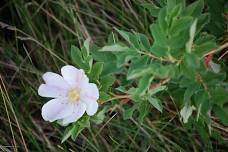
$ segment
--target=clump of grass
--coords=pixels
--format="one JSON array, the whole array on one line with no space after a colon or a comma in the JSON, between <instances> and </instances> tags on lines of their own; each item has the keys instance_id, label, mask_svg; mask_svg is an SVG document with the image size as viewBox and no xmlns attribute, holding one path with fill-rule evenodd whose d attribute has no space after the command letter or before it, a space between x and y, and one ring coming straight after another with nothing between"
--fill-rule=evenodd
<instances>
[{"instance_id":1,"label":"clump of grass","mask_svg":"<svg viewBox=\"0 0 228 152\"><path fill-rule=\"evenodd\" d=\"M40 109L45 101L37 95L37 89L41 81L41 76L43 71L58 71L61 66L65 64L71 64L69 53L69 48L72 44L80 46L87 37L90 37L95 44L101 45L105 43L109 33L116 27L127 30L131 30L144 33L149 35L148 27L153 21L153 19L140 4L145 3L151 3L153 0L138 0L132 1L128 0L108 1L110 0L94 1L85 0L71 1L44 1L8 0L0 8L1 14L5 14L0 17L0 47L1 92L2 100L0 105L1 117L0 136L5 138L0 138L0 149L4 151L60 151L168 151L195 151L222 150L226 151L227 147L228 129L217 123L218 132L222 133L221 139L221 143L214 139L210 139L215 147L211 147L200 138L193 129L188 129L183 127L178 118L178 113L171 103L165 105L165 112L161 115L152 110L149 120L148 118L144 124L135 119L127 121L122 120L122 105L120 104L111 112L106 117L104 123L93 127L89 130L85 131L74 141L69 140L63 144L60 143L64 128L43 121L40 115Z\"/></svg>"}]
</instances>

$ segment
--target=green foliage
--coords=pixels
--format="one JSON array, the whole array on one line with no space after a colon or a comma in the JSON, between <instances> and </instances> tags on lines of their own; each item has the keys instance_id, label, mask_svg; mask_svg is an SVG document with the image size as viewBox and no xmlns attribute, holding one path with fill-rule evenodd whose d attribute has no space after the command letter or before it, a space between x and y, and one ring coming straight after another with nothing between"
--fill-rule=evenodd
<instances>
[{"instance_id":1,"label":"green foliage","mask_svg":"<svg viewBox=\"0 0 228 152\"><path fill-rule=\"evenodd\" d=\"M89 119L91 119L87 116L85 116L81 118L80 121L79 121L76 123L72 125L65 130L63 138L61 142L63 143L64 142L70 137L73 139L71 140L75 140L79 134L80 134L83 129L88 128L90 127L90 123Z\"/></svg>"},{"instance_id":2,"label":"green foliage","mask_svg":"<svg viewBox=\"0 0 228 152\"><path fill-rule=\"evenodd\" d=\"M162 112L162 107L161 102L158 98L154 98L150 97L152 98L148 98L148 100L150 103L151 104L152 104L154 108L155 108L161 112Z\"/></svg>"},{"instance_id":3,"label":"green foliage","mask_svg":"<svg viewBox=\"0 0 228 152\"><path fill-rule=\"evenodd\" d=\"M83 55L82 52L82 51L77 48L78 47L72 46L71 49L71 54L72 60L75 64L81 68L87 70L85 71L89 71L91 68L92 59L91 58L89 55L84 53Z\"/></svg>"},{"instance_id":4,"label":"green foliage","mask_svg":"<svg viewBox=\"0 0 228 152\"><path fill-rule=\"evenodd\" d=\"M95 81L95 80L99 80L99 78L102 72L103 68L104 62L96 62L92 67L90 74L90 78Z\"/></svg>"},{"instance_id":5,"label":"green foliage","mask_svg":"<svg viewBox=\"0 0 228 152\"><path fill-rule=\"evenodd\" d=\"M150 76L152 75L146 75L141 79L140 80L138 86L138 87L135 92L134 95L139 96L144 96L147 90L150 86L151 82L153 79L154 78Z\"/></svg>"},{"instance_id":6,"label":"green foliage","mask_svg":"<svg viewBox=\"0 0 228 152\"><path fill-rule=\"evenodd\" d=\"M197 126L198 119L204 124L210 125L210 115L214 113L221 121L225 125L227 125L227 114L224 109L224 104L228 101L224 98L227 93L224 88L217 86L223 83L224 78L216 79L216 77L224 76L223 72L215 73L204 66L204 58L208 53L217 47L215 38L204 30L210 18L208 13L204 11L204 0L198 0L187 6L184 0L168 0L165 5L146 4L142 6L149 10L150 14L158 18L154 23L150 25L150 29L153 40L152 46L150 40L151 38L141 33L133 32L129 32L117 29L116 30L120 37L114 37L108 40L112 43L97 50L99 52L110 53L111 56L115 56L114 62L118 70L109 72L113 74L123 73L127 80L127 84L120 78L119 91L121 87L122 92L129 96L128 100L132 101L133 105L125 109L123 115L124 120L132 118L137 109L139 121L143 122L153 107L162 113L163 109L161 101L171 97L174 102L178 105L180 116L183 123L192 123ZM101 58L100 62L107 63L111 62ZM202 136L207 136L205 131ZM177 89L180 93L174 92ZM169 96L165 93L169 91ZM219 95L224 93L224 97ZM197 115L192 115L196 111ZM195 121L193 121L195 116Z\"/></svg>"},{"instance_id":7,"label":"green foliage","mask_svg":"<svg viewBox=\"0 0 228 152\"><path fill-rule=\"evenodd\" d=\"M225 13L227 13L228 11L228 4L227 0L220 0L216 1L210 0L205 0L206 5L207 3L209 14L210 12L211 19L209 23L206 28L213 34L217 36L221 36L226 30L226 22Z\"/></svg>"},{"instance_id":8,"label":"green foliage","mask_svg":"<svg viewBox=\"0 0 228 152\"><path fill-rule=\"evenodd\" d=\"M225 33L226 25L224 13L227 9L227 0L143 0L126 1L122 0L112 1L108 0L96 1L73 0L61 1L45 1L41 3L37 0L30 1L26 0L3 0L4 5L0 6L0 25L1 30L0 37L1 79L1 90L6 86L6 90L1 92L3 100L7 100L5 105L1 102L0 109L2 113L0 131L1 138L0 142L2 151L26 151L26 146L31 151L159 151L226 151L227 147L226 135L227 131L227 68L226 60L217 60L223 53L216 53L213 61L221 66L221 70L216 74L212 69L204 67L205 56L217 47L217 43L223 43L227 41ZM41 82L42 72L49 71L57 72L64 64L72 64L77 67L85 70L91 82L96 83L99 87L99 109L95 116L90 117L86 115L75 123L65 127L60 126L56 123L51 123L43 121L40 115L40 110L45 100L37 96L37 89ZM64 143L60 144L61 137ZM7 99L8 94L11 101ZM89 38L83 43L88 36Z\"/></svg>"}]
</instances>

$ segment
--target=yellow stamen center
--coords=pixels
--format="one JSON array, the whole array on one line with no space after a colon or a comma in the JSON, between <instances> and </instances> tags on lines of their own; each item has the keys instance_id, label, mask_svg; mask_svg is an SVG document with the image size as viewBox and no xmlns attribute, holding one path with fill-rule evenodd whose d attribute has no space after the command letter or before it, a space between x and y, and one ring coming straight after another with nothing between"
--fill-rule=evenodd
<instances>
[{"instance_id":1,"label":"yellow stamen center","mask_svg":"<svg viewBox=\"0 0 228 152\"><path fill-rule=\"evenodd\" d=\"M73 103L78 103L80 98L80 91L76 89L72 89L74 90L69 91L68 96L69 100Z\"/></svg>"}]
</instances>

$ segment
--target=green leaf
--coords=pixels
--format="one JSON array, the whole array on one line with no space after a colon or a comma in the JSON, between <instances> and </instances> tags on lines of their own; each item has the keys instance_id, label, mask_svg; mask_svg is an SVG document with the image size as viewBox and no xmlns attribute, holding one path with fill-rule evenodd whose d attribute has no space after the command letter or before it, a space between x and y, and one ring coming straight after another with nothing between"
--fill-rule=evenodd
<instances>
[{"instance_id":1,"label":"green leaf","mask_svg":"<svg viewBox=\"0 0 228 152\"><path fill-rule=\"evenodd\" d=\"M217 47L217 45L215 41L207 41L207 42L197 45L195 45L193 49L194 53L195 54L200 57L206 56L204 55L211 51Z\"/></svg>"},{"instance_id":2,"label":"green leaf","mask_svg":"<svg viewBox=\"0 0 228 152\"><path fill-rule=\"evenodd\" d=\"M114 32L111 32L108 37L108 45L110 45L118 43L118 39L117 34L113 33Z\"/></svg>"},{"instance_id":3,"label":"green leaf","mask_svg":"<svg viewBox=\"0 0 228 152\"><path fill-rule=\"evenodd\" d=\"M88 69L88 71L90 71L92 67L93 63L93 59L91 55L89 55L89 56L85 58L84 62L85 64L84 63L85 67L85 71L86 70Z\"/></svg>"},{"instance_id":4,"label":"green leaf","mask_svg":"<svg viewBox=\"0 0 228 152\"><path fill-rule=\"evenodd\" d=\"M158 69L157 73L156 73L159 77L163 79L164 78L170 77L169 76L170 71L169 66L160 66Z\"/></svg>"},{"instance_id":5,"label":"green leaf","mask_svg":"<svg viewBox=\"0 0 228 152\"><path fill-rule=\"evenodd\" d=\"M207 5L207 10L210 14L211 17L210 22L206 27L209 32L218 37L222 36L226 30L226 18L224 16L225 12L228 12L227 1L228 0L205 0L205 2Z\"/></svg>"},{"instance_id":6,"label":"green leaf","mask_svg":"<svg viewBox=\"0 0 228 152\"><path fill-rule=\"evenodd\" d=\"M150 43L146 35L139 33L137 33L137 37L140 45L141 50L149 51L150 47Z\"/></svg>"},{"instance_id":7,"label":"green leaf","mask_svg":"<svg viewBox=\"0 0 228 152\"><path fill-rule=\"evenodd\" d=\"M186 51L189 53L193 52L192 51L192 47L195 35L196 31L197 21L197 19L195 19L190 28L190 29L189 33L190 32L189 36L190 34L189 40L186 44Z\"/></svg>"},{"instance_id":8,"label":"green leaf","mask_svg":"<svg viewBox=\"0 0 228 152\"><path fill-rule=\"evenodd\" d=\"M209 41L211 42L215 42L216 41L216 37L213 35L211 35L207 33L200 33L199 37L196 39L195 44L196 45L200 45L205 43Z\"/></svg>"},{"instance_id":9,"label":"green leaf","mask_svg":"<svg viewBox=\"0 0 228 152\"><path fill-rule=\"evenodd\" d=\"M77 123L73 125L77 127L73 130L71 138L73 139L71 140L75 140L81 132L83 130L86 128L89 128L90 126L90 117L88 116L83 116L80 120L76 122Z\"/></svg>"},{"instance_id":10,"label":"green leaf","mask_svg":"<svg viewBox=\"0 0 228 152\"><path fill-rule=\"evenodd\" d=\"M156 86L156 87L149 90L149 94L152 95L154 95L159 92L162 91L166 90L168 88L165 86L158 85L160 86Z\"/></svg>"},{"instance_id":11,"label":"green leaf","mask_svg":"<svg viewBox=\"0 0 228 152\"><path fill-rule=\"evenodd\" d=\"M136 70L132 70L128 73L127 78L128 80L135 79L141 76L152 73L151 68L150 66L143 66L145 67L134 69Z\"/></svg>"},{"instance_id":12,"label":"green leaf","mask_svg":"<svg viewBox=\"0 0 228 152\"><path fill-rule=\"evenodd\" d=\"M92 46L91 50L91 54L94 60L96 61L105 62L105 63L114 61L116 60L116 56L111 52L107 51L108 52L100 52L100 48L98 48L98 47L94 45L95 46Z\"/></svg>"},{"instance_id":13,"label":"green leaf","mask_svg":"<svg viewBox=\"0 0 228 152\"><path fill-rule=\"evenodd\" d=\"M200 115L207 115L210 108L211 108L209 102L209 100L207 92L203 91L197 91L197 92L194 96L194 105L196 105L197 111L197 115L196 119L198 122Z\"/></svg>"},{"instance_id":14,"label":"green leaf","mask_svg":"<svg viewBox=\"0 0 228 152\"><path fill-rule=\"evenodd\" d=\"M100 124L104 121L105 117L105 114L107 110L107 108L104 108L96 114L92 119L93 122L98 125L99 124Z\"/></svg>"},{"instance_id":15,"label":"green leaf","mask_svg":"<svg viewBox=\"0 0 228 152\"><path fill-rule=\"evenodd\" d=\"M133 75L136 70L136 77L132 76L135 77L133 78L132 79L136 78L137 76L137 71L140 71L145 68L148 68L148 65L147 65L150 59L149 58L149 57L144 55L144 56L139 57L141 58L137 57L139 58L133 58L135 59L131 60L131 62L129 66L127 77L127 80L129 76L130 80L131 78L130 78L132 73ZM141 74L139 73L138 73L139 75Z\"/></svg>"},{"instance_id":16,"label":"green leaf","mask_svg":"<svg viewBox=\"0 0 228 152\"><path fill-rule=\"evenodd\" d=\"M185 91L184 96L184 101L185 105L187 103L189 103L190 99L193 95L199 91L200 87L197 83L195 83L189 86L188 87Z\"/></svg>"},{"instance_id":17,"label":"green leaf","mask_svg":"<svg viewBox=\"0 0 228 152\"><path fill-rule=\"evenodd\" d=\"M125 87L124 86L120 86L116 88L115 89L123 93L127 93L127 91Z\"/></svg>"},{"instance_id":18,"label":"green leaf","mask_svg":"<svg viewBox=\"0 0 228 152\"><path fill-rule=\"evenodd\" d=\"M171 32L169 33L180 32L181 32L187 29L189 29L190 26L193 20L193 18L189 16L185 16L185 17L178 18L174 18L173 21L173 23L171 28ZM171 39L174 40L176 39Z\"/></svg>"},{"instance_id":19,"label":"green leaf","mask_svg":"<svg viewBox=\"0 0 228 152\"><path fill-rule=\"evenodd\" d=\"M167 12L170 13L176 5L176 0L167 0Z\"/></svg>"},{"instance_id":20,"label":"green leaf","mask_svg":"<svg viewBox=\"0 0 228 152\"><path fill-rule=\"evenodd\" d=\"M118 44L112 44L114 45L105 46L98 51L103 52L108 51L113 52L119 52L126 51L130 50L130 48L124 45Z\"/></svg>"},{"instance_id":21,"label":"green leaf","mask_svg":"<svg viewBox=\"0 0 228 152\"><path fill-rule=\"evenodd\" d=\"M161 57L166 56L168 49L166 47L157 45L158 44L153 44L151 48L150 47L150 51L153 52L151 53L158 57Z\"/></svg>"},{"instance_id":22,"label":"green leaf","mask_svg":"<svg viewBox=\"0 0 228 152\"><path fill-rule=\"evenodd\" d=\"M209 85L213 85L217 83L220 83L221 85L222 81L224 81L226 77L226 73L222 72L218 73L214 73L213 71L204 71L204 73L202 73L203 78L204 82L205 82Z\"/></svg>"},{"instance_id":23,"label":"green leaf","mask_svg":"<svg viewBox=\"0 0 228 152\"><path fill-rule=\"evenodd\" d=\"M151 98L153 97L149 98L148 99L150 103L151 105L152 103L152 106L156 108L158 111L162 112L162 106L161 101L157 98Z\"/></svg>"},{"instance_id":24,"label":"green leaf","mask_svg":"<svg viewBox=\"0 0 228 152\"><path fill-rule=\"evenodd\" d=\"M179 4L177 5L174 7L173 7L171 11L167 13L167 18L169 27L172 23L174 18L178 18L180 15L182 11L182 6L183 5Z\"/></svg>"},{"instance_id":25,"label":"green leaf","mask_svg":"<svg viewBox=\"0 0 228 152\"><path fill-rule=\"evenodd\" d=\"M91 71L89 76L90 76L91 79L96 81L97 80L98 80L100 75L102 72L104 63L102 62L96 62L92 67Z\"/></svg>"},{"instance_id":26,"label":"green leaf","mask_svg":"<svg viewBox=\"0 0 228 152\"><path fill-rule=\"evenodd\" d=\"M81 132L84 128L89 128L90 126L90 117L88 116L83 116L82 118L72 125L72 127L68 127L64 132L64 135L62 140L61 143L65 142L70 136L74 141Z\"/></svg>"},{"instance_id":27,"label":"green leaf","mask_svg":"<svg viewBox=\"0 0 228 152\"><path fill-rule=\"evenodd\" d=\"M116 54L117 62L117 67L121 67L123 64L127 63L132 59L139 56L139 53L138 52L129 50L130 51L127 51Z\"/></svg>"},{"instance_id":28,"label":"green leaf","mask_svg":"<svg viewBox=\"0 0 228 152\"><path fill-rule=\"evenodd\" d=\"M150 58L148 56L144 55L139 58L138 56L138 58L134 58L134 60L132 60L129 66L128 72L130 73L132 70L138 69L142 69L147 66L147 65L150 60Z\"/></svg>"},{"instance_id":29,"label":"green leaf","mask_svg":"<svg viewBox=\"0 0 228 152\"><path fill-rule=\"evenodd\" d=\"M138 87L136 90L136 93L135 94L139 96L141 96L145 95L146 91L148 90L153 79L153 76L151 75L145 75L144 77L140 79Z\"/></svg>"},{"instance_id":30,"label":"green leaf","mask_svg":"<svg viewBox=\"0 0 228 152\"><path fill-rule=\"evenodd\" d=\"M227 103L228 103L228 97L227 99L228 95L228 91L223 88L219 87L217 88L213 88L210 90L212 97L212 99L213 103L221 107Z\"/></svg>"},{"instance_id":31,"label":"green leaf","mask_svg":"<svg viewBox=\"0 0 228 152\"><path fill-rule=\"evenodd\" d=\"M83 45L86 51L86 53L85 57L89 56L90 48L90 40L92 39L88 38L84 41L84 44Z\"/></svg>"},{"instance_id":32,"label":"green leaf","mask_svg":"<svg viewBox=\"0 0 228 152\"><path fill-rule=\"evenodd\" d=\"M116 63L117 65L116 61L112 61L110 62L105 62L102 73L101 75L104 76L112 74L120 71L122 69L118 67L117 67Z\"/></svg>"},{"instance_id":33,"label":"green leaf","mask_svg":"<svg viewBox=\"0 0 228 152\"><path fill-rule=\"evenodd\" d=\"M198 19L197 32L195 33L198 33L203 29L205 25L209 23L210 17L209 13L205 13L205 14L200 15Z\"/></svg>"},{"instance_id":34,"label":"green leaf","mask_svg":"<svg viewBox=\"0 0 228 152\"><path fill-rule=\"evenodd\" d=\"M99 100L103 102L106 101L107 101L112 97L110 95L103 91L99 91Z\"/></svg>"},{"instance_id":35,"label":"green leaf","mask_svg":"<svg viewBox=\"0 0 228 152\"><path fill-rule=\"evenodd\" d=\"M197 1L188 6L185 10L184 14L188 16L198 17L201 13L203 9L204 5L204 1L202 0L197 0Z\"/></svg>"},{"instance_id":36,"label":"green leaf","mask_svg":"<svg viewBox=\"0 0 228 152\"><path fill-rule=\"evenodd\" d=\"M115 28L120 35L133 47L139 49L140 49L139 40L138 42L137 36L129 32L123 31L124 30L119 30Z\"/></svg>"},{"instance_id":37,"label":"green leaf","mask_svg":"<svg viewBox=\"0 0 228 152\"><path fill-rule=\"evenodd\" d=\"M205 124L203 120L199 120L196 125L196 129L197 129L200 136L202 140L203 141L208 144L210 144L207 142L210 142L210 138L208 133L207 130L208 129Z\"/></svg>"},{"instance_id":38,"label":"green leaf","mask_svg":"<svg viewBox=\"0 0 228 152\"><path fill-rule=\"evenodd\" d=\"M76 128L75 124L73 127L69 127L66 129L65 129L63 137L61 143L65 142L72 134Z\"/></svg>"},{"instance_id":39,"label":"green leaf","mask_svg":"<svg viewBox=\"0 0 228 152\"><path fill-rule=\"evenodd\" d=\"M161 30L158 24L152 24L150 27L151 32L154 39L154 44L158 45L159 46L163 46L163 47L167 45L167 38L165 33L163 33L165 32Z\"/></svg>"},{"instance_id":40,"label":"green leaf","mask_svg":"<svg viewBox=\"0 0 228 152\"><path fill-rule=\"evenodd\" d=\"M172 77L170 78L175 77L176 71L176 66L171 64L169 65L160 65L157 70L154 70L154 73L155 75L160 77L161 78L167 78Z\"/></svg>"},{"instance_id":41,"label":"green leaf","mask_svg":"<svg viewBox=\"0 0 228 152\"><path fill-rule=\"evenodd\" d=\"M82 131L84 128L84 127L79 126L81 125L74 125L75 128L72 132L72 134L71 139L74 140L75 140Z\"/></svg>"},{"instance_id":42,"label":"green leaf","mask_svg":"<svg viewBox=\"0 0 228 152\"><path fill-rule=\"evenodd\" d=\"M190 86L194 85L195 81L187 78L186 77L182 77L180 81L179 82L179 87L182 88L188 88Z\"/></svg>"},{"instance_id":43,"label":"green leaf","mask_svg":"<svg viewBox=\"0 0 228 152\"><path fill-rule=\"evenodd\" d=\"M134 106L132 107L131 107L127 109L125 109L123 115L123 119L126 120L132 118L132 116L137 107L138 106Z\"/></svg>"},{"instance_id":44,"label":"green leaf","mask_svg":"<svg viewBox=\"0 0 228 152\"><path fill-rule=\"evenodd\" d=\"M168 45L170 48L170 49L169 53L174 57L175 57L179 58L181 54L182 55L185 52L183 52L185 45L185 44L188 40L188 36L187 35L183 35L184 32L185 34L187 30L185 31L180 32L176 31L174 32L175 34L171 36L170 37L168 40Z\"/></svg>"},{"instance_id":45,"label":"green leaf","mask_svg":"<svg viewBox=\"0 0 228 152\"><path fill-rule=\"evenodd\" d=\"M184 57L184 64L189 68L191 68L196 69L200 67L200 60L196 55L192 54L186 53Z\"/></svg>"},{"instance_id":46,"label":"green leaf","mask_svg":"<svg viewBox=\"0 0 228 152\"><path fill-rule=\"evenodd\" d=\"M101 91L105 91L105 93L114 82L115 80L112 75L106 75L108 76L104 76L100 78L101 87Z\"/></svg>"},{"instance_id":47,"label":"green leaf","mask_svg":"<svg viewBox=\"0 0 228 152\"><path fill-rule=\"evenodd\" d=\"M214 106L213 110L215 114L225 126L228 126L228 117L227 108L225 112L225 108L222 108L218 106Z\"/></svg>"},{"instance_id":48,"label":"green leaf","mask_svg":"<svg viewBox=\"0 0 228 152\"><path fill-rule=\"evenodd\" d=\"M186 64L180 64L180 71L182 75L183 75L190 80L194 80L196 75L196 70L193 70L185 65Z\"/></svg>"},{"instance_id":49,"label":"green leaf","mask_svg":"<svg viewBox=\"0 0 228 152\"><path fill-rule=\"evenodd\" d=\"M75 46L71 46L71 55L72 61L76 64L80 66L80 65L84 63L81 62L83 62L82 55L81 56L81 51L79 50L80 49Z\"/></svg>"},{"instance_id":50,"label":"green leaf","mask_svg":"<svg viewBox=\"0 0 228 152\"><path fill-rule=\"evenodd\" d=\"M123 31L116 28L115 29L127 42L131 43L130 38L129 32Z\"/></svg>"},{"instance_id":51,"label":"green leaf","mask_svg":"<svg viewBox=\"0 0 228 152\"><path fill-rule=\"evenodd\" d=\"M164 8L162 8L159 13L158 20L158 24L161 30L165 33L166 33L168 26L167 28L168 24L167 26L166 15L166 9ZM155 34L156 31L152 32ZM152 28L151 30L153 30ZM155 36L154 34L153 36Z\"/></svg>"},{"instance_id":52,"label":"green leaf","mask_svg":"<svg viewBox=\"0 0 228 152\"><path fill-rule=\"evenodd\" d=\"M166 1L156 0L154 1L156 2L160 5L158 6L164 7L168 4L167 3Z\"/></svg>"},{"instance_id":53,"label":"green leaf","mask_svg":"<svg viewBox=\"0 0 228 152\"><path fill-rule=\"evenodd\" d=\"M160 10L160 7L157 6L152 3L143 3L142 6L148 10L151 16L157 17Z\"/></svg>"},{"instance_id":54,"label":"green leaf","mask_svg":"<svg viewBox=\"0 0 228 152\"><path fill-rule=\"evenodd\" d=\"M140 103L139 101L139 105L138 110L140 114L139 117L140 122L143 122L144 118L146 117L150 110L150 106L149 102L145 101L141 101Z\"/></svg>"},{"instance_id":55,"label":"green leaf","mask_svg":"<svg viewBox=\"0 0 228 152\"><path fill-rule=\"evenodd\" d=\"M90 66L89 68L89 63L86 64L82 57L81 51L76 47L75 46L71 46L71 58L73 62L74 63L81 68L85 70L89 70Z\"/></svg>"}]
</instances>

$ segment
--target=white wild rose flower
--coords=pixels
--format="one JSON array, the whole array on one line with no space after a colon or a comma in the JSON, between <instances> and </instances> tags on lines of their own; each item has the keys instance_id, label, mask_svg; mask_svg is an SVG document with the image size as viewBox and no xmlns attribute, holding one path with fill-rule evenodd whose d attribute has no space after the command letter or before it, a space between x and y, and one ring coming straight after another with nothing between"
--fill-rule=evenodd
<instances>
[{"instance_id":1,"label":"white wild rose flower","mask_svg":"<svg viewBox=\"0 0 228 152\"><path fill-rule=\"evenodd\" d=\"M47 97L54 98L43 105L41 114L44 120L52 122L58 120L58 123L64 126L68 125L70 123L75 122L82 117L85 112L90 116L94 115L97 111L98 105L97 101L99 97L99 92L97 86L93 83L89 83L89 80L82 69L78 69L70 65L67 65L61 68L61 72L62 76L58 74L51 72L47 72L42 76L46 84L41 84L38 90L38 94L43 97Z\"/></svg>"}]
</instances>

